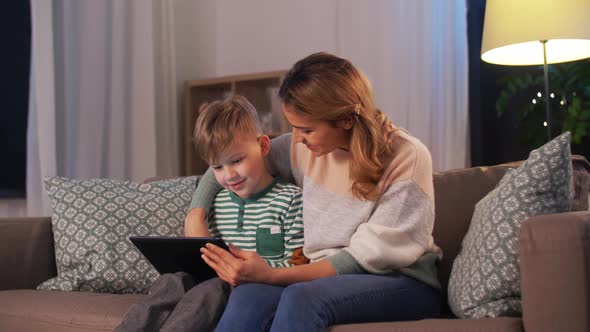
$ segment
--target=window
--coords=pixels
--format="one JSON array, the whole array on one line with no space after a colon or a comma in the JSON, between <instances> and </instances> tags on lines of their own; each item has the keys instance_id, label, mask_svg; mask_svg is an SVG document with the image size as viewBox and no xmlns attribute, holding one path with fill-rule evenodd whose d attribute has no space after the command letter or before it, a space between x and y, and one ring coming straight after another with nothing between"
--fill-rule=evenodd
<instances>
[{"instance_id":1,"label":"window","mask_svg":"<svg viewBox=\"0 0 590 332\"><path fill-rule=\"evenodd\" d=\"M31 43L31 29L30 6L29 1L9 1L4 4L3 9L0 13L0 17L2 36L2 58L3 74L0 80L0 163L0 197L24 197L26 190L26 136L27 124Z\"/></svg>"}]
</instances>

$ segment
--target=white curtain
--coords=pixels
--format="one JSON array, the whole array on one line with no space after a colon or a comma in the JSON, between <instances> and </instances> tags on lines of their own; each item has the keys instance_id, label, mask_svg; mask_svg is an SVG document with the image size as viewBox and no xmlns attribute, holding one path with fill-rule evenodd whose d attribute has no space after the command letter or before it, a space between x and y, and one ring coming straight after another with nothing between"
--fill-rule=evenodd
<instances>
[{"instance_id":1,"label":"white curtain","mask_svg":"<svg viewBox=\"0 0 590 332\"><path fill-rule=\"evenodd\" d=\"M159 174L175 174L178 157L176 151L177 134L171 126L176 124L176 82L170 82L169 68L174 68L173 52L165 51L171 35L165 28L170 18L165 10L171 1L57 0L51 2L43 0L31 0L32 14L32 39L33 47L32 62L27 179L27 212L29 216L51 214L42 183L43 176L58 175L82 179L95 177L140 180ZM157 152L163 161L158 163Z\"/></svg>"},{"instance_id":2,"label":"white curtain","mask_svg":"<svg viewBox=\"0 0 590 332\"><path fill-rule=\"evenodd\" d=\"M27 188L26 215L33 216L50 215L50 206L43 187L42 178L46 175L55 175L57 162L56 156L55 105L53 26L52 4L50 1L35 0L31 2L31 69L29 91L29 115L27 135Z\"/></svg>"},{"instance_id":3,"label":"white curtain","mask_svg":"<svg viewBox=\"0 0 590 332\"><path fill-rule=\"evenodd\" d=\"M365 2L345 0L337 2L337 16L336 52L346 57L363 69L373 83L377 102L396 124L406 129L425 143L431 151L434 169L438 171L469 166L468 103L468 74L466 4L465 0L451 0L447 1L431 0L417 1L389 0Z\"/></svg>"},{"instance_id":4,"label":"white curtain","mask_svg":"<svg viewBox=\"0 0 590 332\"><path fill-rule=\"evenodd\" d=\"M435 171L468 166L467 59L466 0L439 1L375 0L370 1L334 0L315 7L316 1L303 1L296 9L313 18L317 26L284 25L282 21L251 21L251 14L265 11L268 17L281 17L294 10L293 3L253 1L237 12L216 9L237 6L233 1L204 3L188 6L190 0L52 0L31 0L33 22L33 43L27 187L27 209L29 215L47 215L50 211L41 181L44 176L57 175L79 178L101 177L140 180L149 176L178 174L178 115L181 83L189 67L194 73L211 72L211 64L224 63L241 72L251 72L253 62L268 52L268 47L250 47L256 45L274 46L272 69L261 66L260 70L286 69L298 58L320 48L347 57L367 74L373 83L378 105L398 124L422 140L431 150ZM235 54L224 49L244 39L249 41ZM199 57L191 53L188 60L187 48L194 49L196 44L200 46ZM213 18L203 19L204 12L216 12ZM178 9L186 7L191 11L179 16ZM222 68L216 68L220 73L233 74ZM304 12L310 6L317 9L313 12ZM18 210L23 210L22 205L12 204ZM189 79L201 78L193 74Z\"/></svg>"}]
</instances>

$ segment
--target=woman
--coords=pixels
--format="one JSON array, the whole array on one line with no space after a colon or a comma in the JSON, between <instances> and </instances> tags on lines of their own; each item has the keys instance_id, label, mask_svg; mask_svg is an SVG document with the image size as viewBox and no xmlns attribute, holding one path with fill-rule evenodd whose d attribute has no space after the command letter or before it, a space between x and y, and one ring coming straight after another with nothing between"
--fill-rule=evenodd
<instances>
[{"instance_id":1,"label":"woman","mask_svg":"<svg viewBox=\"0 0 590 332\"><path fill-rule=\"evenodd\" d=\"M273 140L269 160L275 174L293 178L295 183L303 187L304 253L312 263L288 268L271 268L257 254L231 248L231 253L211 245L201 251L205 260L223 280L237 286L232 293L217 330L274 331L322 331L335 324L419 319L438 316L440 309L440 285L437 280L435 263L441 254L432 237L434 206L431 159L428 150L420 141L394 126L384 113L375 107L371 87L365 76L347 60L325 53L316 53L298 61L287 74L279 90L285 117L293 127L293 133ZM206 208L219 187L213 187L214 180L209 173L201 181L195 195L194 206ZM189 216L202 222L205 209L194 209Z\"/></svg>"}]
</instances>

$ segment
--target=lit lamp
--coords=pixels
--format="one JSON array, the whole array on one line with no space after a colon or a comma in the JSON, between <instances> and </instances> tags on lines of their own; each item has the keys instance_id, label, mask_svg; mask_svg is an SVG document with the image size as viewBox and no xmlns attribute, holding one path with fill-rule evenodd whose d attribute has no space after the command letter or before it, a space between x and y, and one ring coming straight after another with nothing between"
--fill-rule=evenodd
<instances>
[{"instance_id":1,"label":"lit lamp","mask_svg":"<svg viewBox=\"0 0 590 332\"><path fill-rule=\"evenodd\" d=\"M547 65L557 63L572 61L590 57L590 0L487 0L485 14L481 55L482 60L491 63L501 65L544 65L544 79L547 131L549 141L551 138L551 115L549 103L549 85Z\"/></svg>"}]
</instances>

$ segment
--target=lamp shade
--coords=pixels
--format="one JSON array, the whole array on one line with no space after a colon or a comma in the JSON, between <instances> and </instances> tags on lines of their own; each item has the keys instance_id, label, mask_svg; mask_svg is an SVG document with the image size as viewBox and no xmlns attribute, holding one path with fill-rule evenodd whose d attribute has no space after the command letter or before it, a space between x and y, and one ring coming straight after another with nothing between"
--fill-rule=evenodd
<instances>
[{"instance_id":1,"label":"lamp shade","mask_svg":"<svg viewBox=\"0 0 590 332\"><path fill-rule=\"evenodd\" d=\"M547 63L557 63L578 60L583 58L590 57L590 0L487 0L485 14L481 56L482 60L491 63L503 65L536 65L543 64L543 44L539 41L546 41Z\"/></svg>"}]
</instances>

